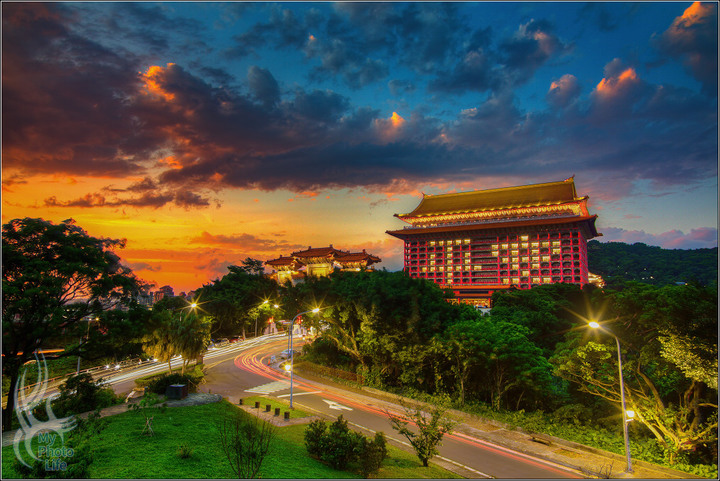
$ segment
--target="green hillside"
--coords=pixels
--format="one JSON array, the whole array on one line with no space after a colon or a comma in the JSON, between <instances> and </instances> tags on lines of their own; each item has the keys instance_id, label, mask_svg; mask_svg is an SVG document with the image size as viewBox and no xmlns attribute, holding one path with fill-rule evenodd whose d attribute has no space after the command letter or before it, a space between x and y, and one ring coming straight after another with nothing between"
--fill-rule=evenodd
<instances>
[{"instance_id":1,"label":"green hillside","mask_svg":"<svg viewBox=\"0 0 720 481\"><path fill-rule=\"evenodd\" d=\"M641 243L629 244L618 242L603 243L593 240L588 243L588 253L589 271L602 277L610 284L631 280L656 285L666 285L681 282L697 282L706 286L713 282L717 282L718 274L718 248L686 250L680 249L666 249Z\"/></svg>"}]
</instances>

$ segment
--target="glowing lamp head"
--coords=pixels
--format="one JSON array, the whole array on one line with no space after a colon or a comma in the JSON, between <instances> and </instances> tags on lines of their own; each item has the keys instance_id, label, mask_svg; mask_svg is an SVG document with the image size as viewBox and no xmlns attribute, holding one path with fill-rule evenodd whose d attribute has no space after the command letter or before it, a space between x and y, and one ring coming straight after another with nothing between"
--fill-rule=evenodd
<instances>
[{"instance_id":1,"label":"glowing lamp head","mask_svg":"<svg viewBox=\"0 0 720 481\"><path fill-rule=\"evenodd\" d=\"M292 368L292 367L290 363L286 363L284 367L284 369L288 372L290 372Z\"/></svg>"},{"instance_id":2,"label":"glowing lamp head","mask_svg":"<svg viewBox=\"0 0 720 481\"><path fill-rule=\"evenodd\" d=\"M591 321L590 323L589 321L589 326L592 328L596 329L600 327L600 325L599 323L595 321Z\"/></svg>"},{"instance_id":3,"label":"glowing lamp head","mask_svg":"<svg viewBox=\"0 0 720 481\"><path fill-rule=\"evenodd\" d=\"M312 310L313 313L317 313L321 310L318 308L316 308Z\"/></svg>"},{"instance_id":4,"label":"glowing lamp head","mask_svg":"<svg viewBox=\"0 0 720 481\"><path fill-rule=\"evenodd\" d=\"M197 303L193 302L193 304L192 302L190 306L193 310L194 309L197 307Z\"/></svg>"},{"instance_id":5,"label":"glowing lamp head","mask_svg":"<svg viewBox=\"0 0 720 481\"><path fill-rule=\"evenodd\" d=\"M635 416L635 411L631 410L626 410L626 415L628 419L633 419Z\"/></svg>"},{"instance_id":6,"label":"glowing lamp head","mask_svg":"<svg viewBox=\"0 0 720 481\"><path fill-rule=\"evenodd\" d=\"M265 305L263 304L268 304L269 301L267 299L265 300L264 300L262 304Z\"/></svg>"},{"instance_id":7,"label":"glowing lamp head","mask_svg":"<svg viewBox=\"0 0 720 481\"><path fill-rule=\"evenodd\" d=\"M275 309L279 308L279 305L278 304L274 304L273 306Z\"/></svg>"}]
</instances>

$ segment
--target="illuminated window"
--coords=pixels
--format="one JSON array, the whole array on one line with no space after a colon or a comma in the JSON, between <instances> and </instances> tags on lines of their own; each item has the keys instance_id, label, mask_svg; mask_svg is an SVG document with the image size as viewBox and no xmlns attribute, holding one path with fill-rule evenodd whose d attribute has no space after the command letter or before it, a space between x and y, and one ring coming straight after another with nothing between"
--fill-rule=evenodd
<instances>
[{"instance_id":1,"label":"illuminated window","mask_svg":"<svg viewBox=\"0 0 720 481\"><path fill-rule=\"evenodd\" d=\"M430 265L433 266L435 265L435 260L430 259L432 260L430 260Z\"/></svg>"},{"instance_id":2,"label":"illuminated window","mask_svg":"<svg viewBox=\"0 0 720 481\"><path fill-rule=\"evenodd\" d=\"M482 270L482 266L478 265L476 265L472 267L474 271L478 271Z\"/></svg>"},{"instance_id":3,"label":"illuminated window","mask_svg":"<svg viewBox=\"0 0 720 481\"><path fill-rule=\"evenodd\" d=\"M439 268L438 266L438 271L440 272L444 272L444 268L445 267L441 266Z\"/></svg>"},{"instance_id":4,"label":"illuminated window","mask_svg":"<svg viewBox=\"0 0 720 481\"><path fill-rule=\"evenodd\" d=\"M470 244L471 240L469 239L465 239L464 238L463 243L467 245L468 244Z\"/></svg>"},{"instance_id":5,"label":"illuminated window","mask_svg":"<svg viewBox=\"0 0 720 481\"><path fill-rule=\"evenodd\" d=\"M550 256L542 256L542 261L547 262L551 261L550 260Z\"/></svg>"},{"instance_id":6,"label":"illuminated window","mask_svg":"<svg viewBox=\"0 0 720 481\"><path fill-rule=\"evenodd\" d=\"M517 249L519 246L519 244L517 243L512 243L511 246L513 249Z\"/></svg>"},{"instance_id":7,"label":"illuminated window","mask_svg":"<svg viewBox=\"0 0 720 481\"><path fill-rule=\"evenodd\" d=\"M431 241L427 244L430 246L435 246L436 244L436 242L435 241Z\"/></svg>"},{"instance_id":8,"label":"illuminated window","mask_svg":"<svg viewBox=\"0 0 720 481\"><path fill-rule=\"evenodd\" d=\"M447 247L446 250L447 252L451 253L452 251L452 247Z\"/></svg>"},{"instance_id":9,"label":"illuminated window","mask_svg":"<svg viewBox=\"0 0 720 481\"><path fill-rule=\"evenodd\" d=\"M522 272L522 276L524 277L528 277L530 274L531 273L527 270L523 270Z\"/></svg>"},{"instance_id":10,"label":"illuminated window","mask_svg":"<svg viewBox=\"0 0 720 481\"><path fill-rule=\"evenodd\" d=\"M516 270L519 269L519 264L512 264L512 269Z\"/></svg>"},{"instance_id":11,"label":"illuminated window","mask_svg":"<svg viewBox=\"0 0 720 481\"><path fill-rule=\"evenodd\" d=\"M559 248L553 248L552 251L553 254L559 254L561 253L561 249Z\"/></svg>"},{"instance_id":12,"label":"illuminated window","mask_svg":"<svg viewBox=\"0 0 720 481\"><path fill-rule=\"evenodd\" d=\"M537 284L541 283L541 281L539 277L533 277L532 280L533 283L537 283Z\"/></svg>"},{"instance_id":13,"label":"illuminated window","mask_svg":"<svg viewBox=\"0 0 720 481\"><path fill-rule=\"evenodd\" d=\"M544 283L551 283L551 278L549 277L544 277L542 278L543 282Z\"/></svg>"},{"instance_id":14,"label":"illuminated window","mask_svg":"<svg viewBox=\"0 0 720 481\"><path fill-rule=\"evenodd\" d=\"M549 247L549 242L547 241L545 241L541 243L542 247Z\"/></svg>"},{"instance_id":15,"label":"illuminated window","mask_svg":"<svg viewBox=\"0 0 720 481\"><path fill-rule=\"evenodd\" d=\"M529 240L528 239L528 235L522 235L521 237L520 235L520 240L525 241Z\"/></svg>"},{"instance_id":16,"label":"illuminated window","mask_svg":"<svg viewBox=\"0 0 720 481\"><path fill-rule=\"evenodd\" d=\"M506 263L510 262L508 257L503 257L502 259L501 257L501 262Z\"/></svg>"},{"instance_id":17,"label":"illuminated window","mask_svg":"<svg viewBox=\"0 0 720 481\"><path fill-rule=\"evenodd\" d=\"M521 244L521 248L527 248L529 247L529 243L525 242Z\"/></svg>"},{"instance_id":18,"label":"illuminated window","mask_svg":"<svg viewBox=\"0 0 720 481\"><path fill-rule=\"evenodd\" d=\"M539 242L532 242L531 245L531 247L535 248L539 248Z\"/></svg>"},{"instance_id":19,"label":"illuminated window","mask_svg":"<svg viewBox=\"0 0 720 481\"><path fill-rule=\"evenodd\" d=\"M506 243L502 244L501 243L501 248L504 249L508 249L508 244Z\"/></svg>"},{"instance_id":20,"label":"illuminated window","mask_svg":"<svg viewBox=\"0 0 720 481\"><path fill-rule=\"evenodd\" d=\"M513 278L512 281L513 284L519 284L520 282L521 281L517 278Z\"/></svg>"},{"instance_id":21,"label":"illuminated window","mask_svg":"<svg viewBox=\"0 0 720 481\"><path fill-rule=\"evenodd\" d=\"M509 279L505 278L502 281L503 284L509 284Z\"/></svg>"},{"instance_id":22,"label":"illuminated window","mask_svg":"<svg viewBox=\"0 0 720 481\"><path fill-rule=\"evenodd\" d=\"M427 267L422 267L422 272L427 272Z\"/></svg>"},{"instance_id":23,"label":"illuminated window","mask_svg":"<svg viewBox=\"0 0 720 481\"><path fill-rule=\"evenodd\" d=\"M552 245L553 247L558 246L560 246L560 241L552 241Z\"/></svg>"},{"instance_id":24,"label":"illuminated window","mask_svg":"<svg viewBox=\"0 0 720 481\"><path fill-rule=\"evenodd\" d=\"M529 262L530 260L530 258L528 257L522 257L521 260L523 262Z\"/></svg>"},{"instance_id":25,"label":"illuminated window","mask_svg":"<svg viewBox=\"0 0 720 481\"><path fill-rule=\"evenodd\" d=\"M534 255L539 255L539 250L537 249L532 249L531 253Z\"/></svg>"},{"instance_id":26,"label":"illuminated window","mask_svg":"<svg viewBox=\"0 0 720 481\"><path fill-rule=\"evenodd\" d=\"M512 250L511 253L513 256L517 256L519 253L519 251L517 250Z\"/></svg>"},{"instance_id":27,"label":"illuminated window","mask_svg":"<svg viewBox=\"0 0 720 481\"><path fill-rule=\"evenodd\" d=\"M538 263L533 263L533 268L538 269L540 268L540 264Z\"/></svg>"},{"instance_id":28,"label":"illuminated window","mask_svg":"<svg viewBox=\"0 0 720 481\"><path fill-rule=\"evenodd\" d=\"M438 241L438 245L440 246L444 246L444 241L440 240L442 241Z\"/></svg>"},{"instance_id":29,"label":"illuminated window","mask_svg":"<svg viewBox=\"0 0 720 481\"><path fill-rule=\"evenodd\" d=\"M458 240L455 240L455 245L460 245L462 241L460 239L456 239Z\"/></svg>"}]
</instances>

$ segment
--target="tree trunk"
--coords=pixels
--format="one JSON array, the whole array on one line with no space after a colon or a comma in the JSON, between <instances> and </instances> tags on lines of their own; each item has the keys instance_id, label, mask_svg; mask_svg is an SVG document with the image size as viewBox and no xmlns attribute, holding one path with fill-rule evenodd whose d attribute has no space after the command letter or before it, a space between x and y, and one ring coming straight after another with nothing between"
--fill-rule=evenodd
<instances>
[{"instance_id":1,"label":"tree trunk","mask_svg":"<svg viewBox=\"0 0 720 481\"><path fill-rule=\"evenodd\" d=\"M14 394L19 378L19 369L13 369L10 375L10 389L8 393L8 397L6 406L3 410L3 415L2 430L6 432L12 430L12 415L15 408L15 398Z\"/></svg>"}]
</instances>

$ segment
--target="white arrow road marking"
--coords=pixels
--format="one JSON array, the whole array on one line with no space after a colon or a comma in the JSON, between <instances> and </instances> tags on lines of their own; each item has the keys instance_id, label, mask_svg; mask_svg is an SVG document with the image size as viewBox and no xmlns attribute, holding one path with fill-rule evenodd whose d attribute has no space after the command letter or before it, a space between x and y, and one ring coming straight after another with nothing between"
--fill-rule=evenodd
<instances>
[{"instance_id":1,"label":"white arrow road marking","mask_svg":"<svg viewBox=\"0 0 720 481\"><path fill-rule=\"evenodd\" d=\"M329 408L331 409L338 410L345 410L352 411L353 409L346 406L340 404L334 401L326 400L328 399L323 399L323 401L327 403Z\"/></svg>"}]
</instances>

